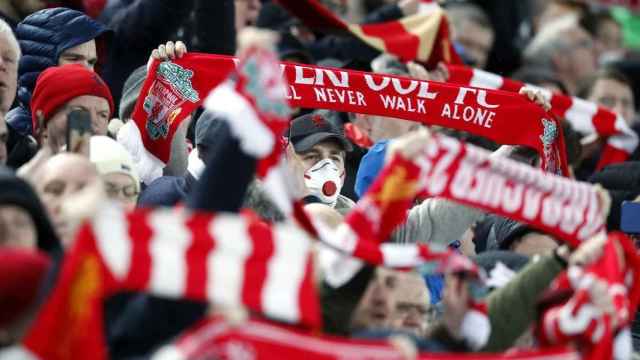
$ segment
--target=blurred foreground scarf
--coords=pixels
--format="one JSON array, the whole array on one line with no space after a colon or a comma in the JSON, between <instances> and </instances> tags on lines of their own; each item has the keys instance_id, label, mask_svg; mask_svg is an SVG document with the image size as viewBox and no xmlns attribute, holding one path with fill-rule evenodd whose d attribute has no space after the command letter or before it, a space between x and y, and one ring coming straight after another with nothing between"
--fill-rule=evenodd
<instances>
[{"instance_id":1,"label":"blurred foreground scarf","mask_svg":"<svg viewBox=\"0 0 640 360\"><path fill-rule=\"evenodd\" d=\"M297 227L289 225L268 226L256 217L248 214L209 214L178 212L172 209L140 210L126 214L119 208L110 204L104 207L98 215L80 231L73 248L66 255L56 287L44 305L24 340L25 347L38 358L47 360L70 359L108 359L103 329L102 302L105 297L124 290L141 291L171 299L187 299L208 302L222 309L243 307L269 318L283 322L316 328L320 326L319 306L313 278L310 237Z\"/></svg>"},{"instance_id":2,"label":"blurred foreground scarf","mask_svg":"<svg viewBox=\"0 0 640 360\"><path fill-rule=\"evenodd\" d=\"M239 324L232 324L221 317L214 317L203 321L181 335L175 342L160 349L154 356L154 360L188 360L201 359L214 354L216 358L227 359L304 359L308 360L355 359L382 359L399 360L408 358L407 353L388 341L365 339L350 339L316 334L255 319ZM452 359L471 360L492 360L497 359L524 360L549 360L553 359L578 360L579 356L575 351L562 348L547 348L538 351L512 352L506 354L440 353L418 353L415 359L424 360L448 360Z\"/></svg>"}]
</instances>

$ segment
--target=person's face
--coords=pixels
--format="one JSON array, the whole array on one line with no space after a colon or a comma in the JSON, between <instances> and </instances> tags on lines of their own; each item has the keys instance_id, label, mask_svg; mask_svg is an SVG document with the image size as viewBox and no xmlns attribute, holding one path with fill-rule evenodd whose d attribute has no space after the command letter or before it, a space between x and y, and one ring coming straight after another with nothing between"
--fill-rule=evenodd
<instances>
[{"instance_id":1,"label":"person's face","mask_svg":"<svg viewBox=\"0 0 640 360\"><path fill-rule=\"evenodd\" d=\"M0 111L4 113L8 112L14 102L16 94L18 66L18 53L16 48L12 44L7 33L0 33Z\"/></svg>"},{"instance_id":2,"label":"person's face","mask_svg":"<svg viewBox=\"0 0 640 360\"><path fill-rule=\"evenodd\" d=\"M596 63L594 45L591 37L583 28L577 27L564 34L569 44L567 51L563 51L559 56L566 59L564 62L564 67L558 70L561 72L575 84L579 80L593 73L596 69Z\"/></svg>"},{"instance_id":3,"label":"person's face","mask_svg":"<svg viewBox=\"0 0 640 360\"><path fill-rule=\"evenodd\" d=\"M374 276L367 288L354 312L351 323L351 328L355 330L368 330L386 328L388 325L389 317L394 309L393 293L399 285L398 272L382 268L377 268Z\"/></svg>"},{"instance_id":4,"label":"person's face","mask_svg":"<svg viewBox=\"0 0 640 360\"><path fill-rule=\"evenodd\" d=\"M475 245L473 241L474 233L474 227L469 227L462 236L460 240L461 244L460 248L460 252L466 256L471 257L476 255Z\"/></svg>"},{"instance_id":5,"label":"person's face","mask_svg":"<svg viewBox=\"0 0 640 360\"><path fill-rule=\"evenodd\" d=\"M103 98L91 95L84 95L73 99L66 104L59 110L55 114L52 118L45 122L45 125L49 142L54 150L58 151L66 144L67 120L69 113L75 110L83 110L89 112L91 117L91 127L94 135L106 135L110 112L109 102Z\"/></svg>"},{"instance_id":6,"label":"person's face","mask_svg":"<svg viewBox=\"0 0 640 360\"><path fill-rule=\"evenodd\" d=\"M454 40L464 47L466 53L474 62L474 66L481 69L485 68L489 54L493 45L494 35L492 31L471 21L464 21L461 28L463 29L460 33L456 33Z\"/></svg>"},{"instance_id":7,"label":"person's face","mask_svg":"<svg viewBox=\"0 0 640 360\"><path fill-rule=\"evenodd\" d=\"M338 167L340 173L344 173L345 167L345 152L340 145L332 141L325 141L317 144L307 151L298 154L303 164L305 172L315 165L317 163L325 159L331 159Z\"/></svg>"},{"instance_id":8,"label":"person's face","mask_svg":"<svg viewBox=\"0 0 640 360\"><path fill-rule=\"evenodd\" d=\"M21 16L25 17L37 11L44 9L46 6L46 2L43 0L11 0L12 5L16 8Z\"/></svg>"},{"instance_id":9,"label":"person's face","mask_svg":"<svg viewBox=\"0 0 640 360\"><path fill-rule=\"evenodd\" d=\"M45 206L48 214L54 225L57 234L62 240L65 247L71 245L76 230L78 226L77 220L71 219L63 210L63 204L69 201L72 197L82 190L90 183L96 180L97 174L95 169L91 163L85 158L78 155L65 153L55 156L47 161L40 172L41 176L36 181L36 189Z\"/></svg>"},{"instance_id":10,"label":"person's face","mask_svg":"<svg viewBox=\"0 0 640 360\"><path fill-rule=\"evenodd\" d=\"M127 209L132 209L135 207L138 195L137 185L132 177L123 173L110 173L101 176L105 184L105 188L107 195L110 199L115 200L122 204Z\"/></svg>"},{"instance_id":11,"label":"person's face","mask_svg":"<svg viewBox=\"0 0 640 360\"><path fill-rule=\"evenodd\" d=\"M598 44L598 49L600 53L607 52L617 52L623 49L623 38L621 29L619 24L614 21L608 20L603 22L599 25L598 30L596 35L596 39Z\"/></svg>"},{"instance_id":12,"label":"person's face","mask_svg":"<svg viewBox=\"0 0 640 360\"><path fill-rule=\"evenodd\" d=\"M0 164L5 165L7 160L7 147L8 135L8 131L5 119L5 115L2 113L0 113Z\"/></svg>"},{"instance_id":13,"label":"person's face","mask_svg":"<svg viewBox=\"0 0 640 360\"><path fill-rule=\"evenodd\" d=\"M35 250L37 245L37 231L33 220L29 213L22 208L14 205L0 205L0 247L16 247Z\"/></svg>"},{"instance_id":14,"label":"person's face","mask_svg":"<svg viewBox=\"0 0 640 360\"><path fill-rule=\"evenodd\" d=\"M597 80L594 84L589 97L588 100L610 109L622 116L629 125L634 121L635 117L634 101L632 89L627 85L612 79L602 78Z\"/></svg>"},{"instance_id":15,"label":"person's face","mask_svg":"<svg viewBox=\"0 0 640 360\"><path fill-rule=\"evenodd\" d=\"M381 140L398 138L410 132L418 129L421 125L417 122L394 118L380 116L357 114L355 118L354 123L359 129L365 132L372 141L376 142Z\"/></svg>"},{"instance_id":16,"label":"person's face","mask_svg":"<svg viewBox=\"0 0 640 360\"><path fill-rule=\"evenodd\" d=\"M262 4L259 0L235 0L235 10L236 28L238 31L243 29L244 27L254 25L256 21L261 8Z\"/></svg>"},{"instance_id":17,"label":"person's face","mask_svg":"<svg viewBox=\"0 0 640 360\"><path fill-rule=\"evenodd\" d=\"M528 256L530 257L536 255L550 255L558 246L557 242L550 236L533 232L535 233L529 233L518 240L515 241L511 248L511 250L522 255Z\"/></svg>"},{"instance_id":18,"label":"person's face","mask_svg":"<svg viewBox=\"0 0 640 360\"><path fill-rule=\"evenodd\" d=\"M394 294L394 307L389 317L389 328L395 330L399 330L415 334L417 336L421 336L425 335L430 304L430 297L429 292L424 281L419 274L413 273L400 273L398 276L398 287Z\"/></svg>"},{"instance_id":19,"label":"person's face","mask_svg":"<svg viewBox=\"0 0 640 360\"><path fill-rule=\"evenodd\" d=\"M61 54L59 58L58 65L75 64L79 64L93 71L97 61L97 56L96 45L95 40L91 40L66 50Z\"/></svg>"}]
</instances>

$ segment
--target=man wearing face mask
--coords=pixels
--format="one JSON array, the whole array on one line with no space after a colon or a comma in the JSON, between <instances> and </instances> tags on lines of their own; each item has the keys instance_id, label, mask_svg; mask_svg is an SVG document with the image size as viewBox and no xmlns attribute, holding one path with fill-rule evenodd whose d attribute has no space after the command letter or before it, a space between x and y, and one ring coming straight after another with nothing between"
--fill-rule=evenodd
<instances>
[{"instance_id":1,"label":"man wearing face mask","mask_svg":"<svg viewBox=\"0 0 640 360\"><path fill-rule=\"evenodd\" d=\"M303 172L304 180L307 190L307 194L304 198L304 203L323 203L334 208L340 213L344 215L354 206L354 202L346 197L340 194L345 178L345 162L346 152L352 150L352 145L345 137L340 129L320 114L307 114L292 120L288 133L289 141L293 147L298 165L297 172Z\"/></svg>"}]
</instances>

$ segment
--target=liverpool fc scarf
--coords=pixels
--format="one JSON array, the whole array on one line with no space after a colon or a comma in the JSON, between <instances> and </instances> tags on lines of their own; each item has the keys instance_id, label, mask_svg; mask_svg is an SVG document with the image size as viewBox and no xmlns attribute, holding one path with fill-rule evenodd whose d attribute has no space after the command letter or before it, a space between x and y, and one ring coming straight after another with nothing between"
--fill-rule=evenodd
<instances>
[{"instance_id":1,"label":"liverpool fc scarf","mask_svg":"<svg viewBox=\"0 0 640 360\"><path fill-rule=\"evenodd\" d=\"M560 118L566 119L577 131L588 134L594 133L607 140L606 144L597 167L598 169L613 163L625 161L638 145L638 136L627 124L623 118L609 110L582 99L548 91L531 85L527 85L541 90L550 100L552 107L551 112ZM526 84L481 70L460 66L448 66L449 76L449 82L461 85L517 92Z\"/></svg>"},{"instance_id":2,"label":"liverpool fc scarf","mask_svg":"<svg viewBox=\"0 0 640 360\"><path fill-rule=\"evenodd\" d=\"M439 62L463 64L452 45L448 21L444 11L435 2L429 6L429 11L382 23L368 24L348 24L335 15L317 0L279 0L277 1L311 29L324 32L341 32L353 35L367 44L383 52L392 54L405 61L417 61L428 64L429 67L435 67Z\"/></svg>"},{"instance_id":3,"label":"liverpool fc scarf","mask_svg":"<svg viewBox=\"0 0 640 360\"><path fill-rule=\"evenodd\" d=\"M441 83L416 80L402 77L286 63L281 65L281 70L288 83L287 95L290 105L294 107L326 109L399 118L466 131L490 139L496 143L527 146L537 150L542 159L542 165L547 171L567 174L562 134L555 120L541 108L518 94L493 90L484 90ZM202 99L235 68L234 58L216 55L190 54L174 62L152 62L133 116L146 150L165 163L169 160L171 139L180 122L193 110L202 103Z\"/></svg>"}]
</instances>

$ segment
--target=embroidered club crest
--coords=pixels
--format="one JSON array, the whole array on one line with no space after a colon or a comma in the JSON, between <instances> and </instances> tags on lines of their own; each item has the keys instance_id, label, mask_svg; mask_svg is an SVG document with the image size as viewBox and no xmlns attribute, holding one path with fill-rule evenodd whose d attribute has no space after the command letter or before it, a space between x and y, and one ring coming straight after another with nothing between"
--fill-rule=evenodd
<instances>
[{"instance_id":1,"label":"embroidered club crest","mask_svg":"<svg viewBox=\"0 0 640 360\"><path fill-rule=\"evenodd\" d=\"M558 128L556 123L552 120L544 119L543 117L542 121L543 129L543 134L539 136L543 146L544 158L544 162L546 165L546 170L553 173L560 174L561 170L554 153L554 145L558 136Z\"/></svg>"},{"instance_id":2,"label":"embroidered club crest","mask_svg":"<svg viewBox=\"0 0 640 360\"><path fill-rule=\"evenodd\" d=\"M146 129L148 134L152 140L156 140L160 138L167 138L170 130L171 125L177 114L181 113L181 106L187 101L194 103L200 101L199 93L193 88L191 80L194 74L192 70L185 69L179 65L166 60L158 66L157 73L157 77L145 98L143 104L143 109L147 114Z\"/></svg>"},{"instance_id":3,"label":"embroidered club crest","mask_svg":"<svg viewBox=\"0 0 640 360\"><path fill-rule=\"evenodd\" d=\"M555 122L546 119L542 119L543 129L544 127L543 133L540 138L544 146L549 146L553 145L557 137L558 133L557 126Z\"/></svg>"}]
</instances>

